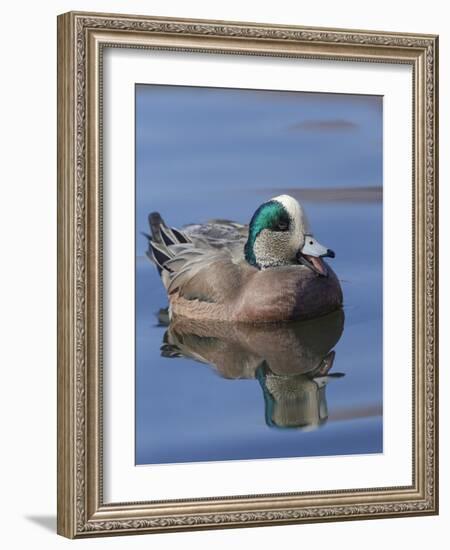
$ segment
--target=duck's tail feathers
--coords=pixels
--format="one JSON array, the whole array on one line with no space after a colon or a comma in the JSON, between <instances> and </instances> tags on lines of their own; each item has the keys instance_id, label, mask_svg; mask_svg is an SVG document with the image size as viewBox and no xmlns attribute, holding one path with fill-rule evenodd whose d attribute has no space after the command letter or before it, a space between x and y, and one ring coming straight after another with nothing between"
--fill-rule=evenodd
<instances>
[{"instance_id":1,"label":"duck's tail feathers","mask_svg":"<svg viewBox=\"0 0 450 550\"><path fill-rule=\"evenodd\" d=\"M149 241L149 248L147 252L147 256L150 260L154 262L157 268L160 275L161 275L162 270L170 271L168 267L165 265L167 261L171 259L166 250L152 241Z\"/></svg>"},{"instance_id":2,"label":"duck's tail feathers","mask_svg":"<svg viewBox=\"0 0 450 550\"><path fill-rule=\"evenodd\" d=\"M146 255L156 266L160 275L163 270L171 272L171 269L164 264L174 257L174 251L170 250L170 247L181 244L192 243L191 239L181 231L177 229L168 227L158 212L149 213L148 220L151 234L143 233L148 242L148 248Z\"/></svg>"},{"instance_id":3,"label":"duck's tail feathers","mask_svg":"<svg viewBox=\"0 0 450 550\"><path fill-rule=\"evenodd\" d=\"M172 227L171 229L173 234L179 243L184 244L192 243L192 241L186 234L181 231L177 229Z\"/></svg>"}]
</instances>

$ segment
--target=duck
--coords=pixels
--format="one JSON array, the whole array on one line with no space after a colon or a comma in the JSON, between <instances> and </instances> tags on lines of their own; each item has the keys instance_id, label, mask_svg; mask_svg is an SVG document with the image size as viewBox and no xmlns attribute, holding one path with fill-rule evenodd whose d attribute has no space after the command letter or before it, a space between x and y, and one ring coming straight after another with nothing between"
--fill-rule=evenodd
<instances>
[{"instance_id":1,"label":"duck","mask_svg":"<svg viewBox=\"0 0 450 550\"><path fill-rule=\"evenodd\" d=\"M300 202L288 195L280 195L266 201L257 208L248 225L224 219L216 219L203 223L186 225L182 229L168 226L157 211L148 215L150 234L144 233L148 243L147 256L156 267L168 295L170 319L174 316L200 320L239 322L255 324L303 320L319 317L342 307L343 297L339 279L324 258L335 258L334 251L322 245L313 235L304 209Z\"/></svg>"}]
</instances>

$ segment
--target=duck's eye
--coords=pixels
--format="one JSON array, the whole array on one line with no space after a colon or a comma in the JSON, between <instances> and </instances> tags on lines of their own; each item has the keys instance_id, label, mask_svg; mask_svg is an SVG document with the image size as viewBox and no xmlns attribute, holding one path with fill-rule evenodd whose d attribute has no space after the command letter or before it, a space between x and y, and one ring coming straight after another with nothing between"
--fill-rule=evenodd
<instances>
[{"instance_id":1,"label":"duck's eye","mask_svg":"<svg viewBox=\"0 0 450 550\"><path fill-rule=\"evenodd\" d=\"M277 229L280 231L286 231L288 228L288 222L284 221L280 221L277 226Z\"/></svg>"}]
</instances>

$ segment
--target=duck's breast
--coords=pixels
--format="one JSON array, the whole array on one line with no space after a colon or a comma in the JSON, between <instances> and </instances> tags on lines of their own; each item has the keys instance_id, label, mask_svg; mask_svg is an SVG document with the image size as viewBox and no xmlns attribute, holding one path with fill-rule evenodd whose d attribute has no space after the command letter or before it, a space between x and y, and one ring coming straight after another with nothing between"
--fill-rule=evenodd
<instances>
[{"instance_id":1,"label":"duck's breast","mask_svg":"<svg viewBox=\"0 0 450 550\"><path fill-rule=\"evenodd\" d=\"M342 306L342 292L340 284L334 271L328 266L328 277L321 276L304 266L291 266L270 268L256 272L247 279L236 305L234 317L236 321L255 322L268 322L307 319L323 315L337 309Z\"/></svg>"}]
</instances>

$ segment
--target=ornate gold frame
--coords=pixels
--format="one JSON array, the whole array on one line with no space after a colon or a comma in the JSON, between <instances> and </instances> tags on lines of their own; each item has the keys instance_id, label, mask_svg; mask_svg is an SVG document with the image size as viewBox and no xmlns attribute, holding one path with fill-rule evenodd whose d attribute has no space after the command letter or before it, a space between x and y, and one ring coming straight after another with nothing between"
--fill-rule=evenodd
<instances>
[{"instance_id":1,"label":"ornate gold frame","mask_svg":"<svg viewBox=\"0 0 450 550\"><path fill-rule=\"evenodd\" d=\"M58 533L71 538L89 536L265 525L434 514L438 512L437 365L437 254L438 250L437 189L438 40L437 36L259 24L71 12L58 17ZM152 502L104 504L102 498L102 200L101 121L102 51L104 46L165 49L187 51L336 59L410 64L413 68L413 118L414 122L413 189L414 324L413 329L413 482L411 486L368 489Z\"/></svg>"}]
</instances>

